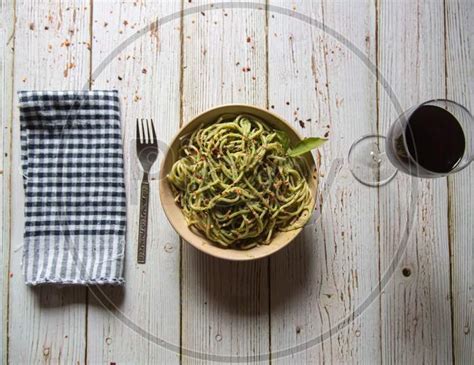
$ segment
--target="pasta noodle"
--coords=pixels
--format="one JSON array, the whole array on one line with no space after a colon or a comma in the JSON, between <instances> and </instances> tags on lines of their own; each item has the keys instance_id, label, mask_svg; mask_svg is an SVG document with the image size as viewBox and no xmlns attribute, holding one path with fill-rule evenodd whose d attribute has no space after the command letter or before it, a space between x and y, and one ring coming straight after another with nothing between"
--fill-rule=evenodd
<instances>
[{"instance_id":1,"label":"pasta noodle","mask_svg":"<svg viewBox=\"0 0 474 365\"><path fill-rule=\"evenodd\" d=\"M283 132L276 131L254 116L250 115L223 115L215 123L198 128L189 136L183 139L179 158L173 165L168 178L189 227L198 231L210 240L226 248L248 249L259 244L269 244L277 231L288 231L300 228L307 222L313 207L313 198L307 181L308 167L304 157L288 157L286 152L288 147L281 136Z\"/></svg>"}]
</instances>

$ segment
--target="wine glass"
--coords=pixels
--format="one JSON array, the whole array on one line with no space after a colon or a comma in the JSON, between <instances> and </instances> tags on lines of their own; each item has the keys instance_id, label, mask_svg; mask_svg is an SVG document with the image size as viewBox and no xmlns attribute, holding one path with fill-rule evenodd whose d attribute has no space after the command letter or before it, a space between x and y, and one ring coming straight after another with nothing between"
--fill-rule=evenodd
<instances>
[{"instance_id":1,"label":"wine glass","mask_svg":"<svg viewBox=\"0 0 474 365\"><path fill-rule=\"evenodd\" d=\"M463 106L453 101L442 99L434 99L422 103L407 110L392 124L386 137L381 135L367 135L354 142L351 147L348 155L349 167L354 177L363 184L369 186L383 186L393 179L399 170L413 176L425 178L434 178L446 176L457 172L468 166L474 160L474 119L471 113Z\"/></svg>"}]
</instances>

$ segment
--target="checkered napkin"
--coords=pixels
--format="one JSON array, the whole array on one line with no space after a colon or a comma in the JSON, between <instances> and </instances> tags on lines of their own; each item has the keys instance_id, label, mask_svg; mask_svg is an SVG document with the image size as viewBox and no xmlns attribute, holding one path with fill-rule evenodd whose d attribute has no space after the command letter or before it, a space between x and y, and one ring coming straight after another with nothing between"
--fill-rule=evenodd
<instances>
[{"instance_id":1,"label":"checkered napkin","mask_svg":"<svg viewBox=\"0 0 474 365\"><path fill-rule=\"evenodd\" d=\"M23 266L26 284L34 285L43 283L66 284L123 284L123 267L126 221L126 204L120 122L119 100L117 91L20 91L19 98L22 160L25 194L25 220Z\"/></svg>"}]
</instances>

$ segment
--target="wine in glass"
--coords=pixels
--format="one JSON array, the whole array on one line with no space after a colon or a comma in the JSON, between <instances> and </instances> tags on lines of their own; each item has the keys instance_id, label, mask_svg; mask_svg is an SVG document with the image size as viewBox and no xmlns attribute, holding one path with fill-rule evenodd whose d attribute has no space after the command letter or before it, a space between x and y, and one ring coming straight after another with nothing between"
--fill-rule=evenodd
<instances>
[{"instance_id":1,"label":"wine in glass","mask_svg":"<svg viewBox=\"0 0 474 365\"><path fill-rule=\"evenodd\" d=\"M428 178L440 177L455 173L467 167L474 158L474 119L470 112L463 106L453 101L441 99L436 99L422 103L407 110L392 124L386 137L379 135L373 135L365 136L352 144L348 157L350 169L354 177L360 182L368 186L381 186L392 180L398 170L417 177Z\"/></svg>"}]
</instances>

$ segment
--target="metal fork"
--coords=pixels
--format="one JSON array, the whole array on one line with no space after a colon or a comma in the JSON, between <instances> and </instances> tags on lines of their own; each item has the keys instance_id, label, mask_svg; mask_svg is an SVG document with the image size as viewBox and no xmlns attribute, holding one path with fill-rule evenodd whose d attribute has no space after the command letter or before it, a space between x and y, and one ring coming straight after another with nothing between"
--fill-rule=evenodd
<instances>
[{"instance_id":1,"label":"metal fork","mask_svg":"<svg viewBox=\"0 0 474 365\"><path fill-rule=\"evenodd\" d=\"M137 118L137 128L136 132L137 136L137 154L144 171L141 187L140 198L139 224L138 231L138 243L137 260L138 264L145 264L146 260L146 248L147 232L148 218L149 196L149 185L148 176L152 166L156 160L158 155L158 146L157 139L152 119Z\"/></svg>"}]
</instances>

